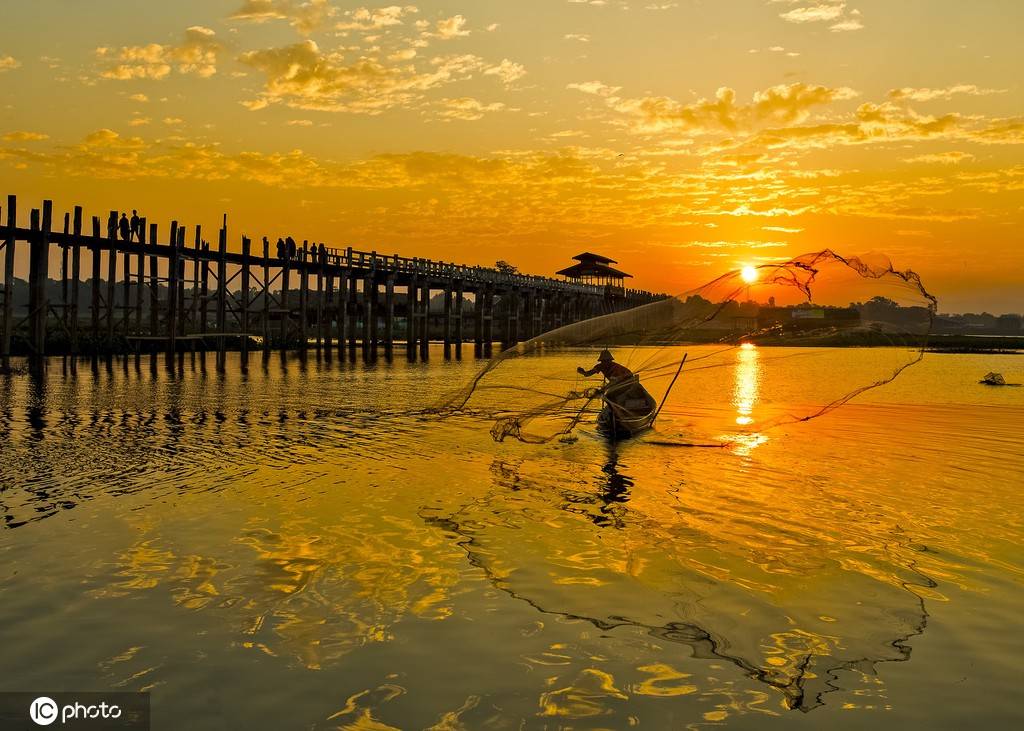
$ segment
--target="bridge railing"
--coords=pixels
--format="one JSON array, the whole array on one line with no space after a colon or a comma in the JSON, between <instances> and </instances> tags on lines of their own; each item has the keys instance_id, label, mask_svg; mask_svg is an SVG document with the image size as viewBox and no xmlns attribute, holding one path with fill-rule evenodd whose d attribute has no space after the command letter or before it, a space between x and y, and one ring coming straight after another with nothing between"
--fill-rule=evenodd
<instances>
[{"instance_id":1,"label":"bridge railing","mask_svg":"<svg viewBox=\"0 0 1024 731\"><path fill-rule=\"evenodd\" d=\"M478 266L470 266L421 258L409 258L396 255L386 255L373 251L362 251L348 247L343 249L326 247L325 254L328 263L344 267L368 270L385 270L396 272L514 286L525 288L535 287L602 296L606 290L605 286L580 284L537 275L503 272L494 268ZM621 293L642 296L649 293L620 288Z\"/></svg>"}]
</instances>

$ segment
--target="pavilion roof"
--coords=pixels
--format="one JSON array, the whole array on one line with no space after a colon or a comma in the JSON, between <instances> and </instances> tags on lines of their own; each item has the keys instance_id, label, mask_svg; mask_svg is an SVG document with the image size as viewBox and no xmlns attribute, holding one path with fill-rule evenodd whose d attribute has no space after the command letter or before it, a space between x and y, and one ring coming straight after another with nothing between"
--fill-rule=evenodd
<instances>
[{"instance_id":1,"label":"pavilion roof","mask_svg":"<svg viewBox=\"0 0 1024 731\"><path fill-rule=\"evenodd\" d=\"M601 263L591 262L579 263L557 272L557 274L572 278L603 276L614 278L632 278L632 275L613 268Z\"/></svg>"},{"instance_id":2,"label":"pavilion roof","mask_svg":"<svg viewBox=\"0 0 1024 731\"><path fill-rule=\"evenodd\" d=\"M613 264L618 262L605 256L588 252L584 252L573 257L573 259L581 262L582 263L589 263L591 262L603 264Z\"/></svg>"}]
</instances>

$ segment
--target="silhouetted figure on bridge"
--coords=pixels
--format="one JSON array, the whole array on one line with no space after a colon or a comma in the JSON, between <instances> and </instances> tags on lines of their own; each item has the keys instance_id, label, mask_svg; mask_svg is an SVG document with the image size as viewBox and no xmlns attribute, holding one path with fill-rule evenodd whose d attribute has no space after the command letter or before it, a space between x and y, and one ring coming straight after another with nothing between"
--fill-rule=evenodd
<instances>
[{"instance_id":1,"label":"silhouetted figure on bridge","mask_svg":"<svg viewBox=\"0 0 1024 731\"><path fill-rule=\"evenodd\" d=\"M319 262L321 266L327 265L327 254L325 245L321 242L318 247L318 252Z\"/></svg>"},{"instance_id":2,"label":"silhouetted figure on bridge","mask_svg":"<svg viewBox=\"0 0 1024 731\"><path fill-rule=\"evenodd\" d=\"M141 220L137 214L137 210L133 209L130 221L130 240L141 241Z\"/></svg>"},{"instance_id":3,"label":"silhouetted figure on bridge","mask_svg":"<svg viewBox=\"0 0 1024 731\"><path fill-rule=\"evenodd\" d=\"M296 256L297 246L296 248L296 243L293 238L289 236L286 238L287 248L287 257L290 259L294 259Z\"/></svg>"},{"instance_id":4,"label":"silhouetted figure on bridge","mask_svg":"<svg viewBox=\"0 0 1024 731\"><path fill-rule=\"evenodd\" d=\"M286 256L286 246L282 238L279 237L276 244L277 257L280 259L284 259Z\"/></svg>"}]
</instances>

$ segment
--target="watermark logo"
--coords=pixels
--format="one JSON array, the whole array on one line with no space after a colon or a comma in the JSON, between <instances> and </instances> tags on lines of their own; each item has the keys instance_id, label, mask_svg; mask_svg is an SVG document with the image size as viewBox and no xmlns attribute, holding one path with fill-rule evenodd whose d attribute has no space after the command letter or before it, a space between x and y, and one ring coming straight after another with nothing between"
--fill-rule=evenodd
<instances>
[{"instance_id":1,"label":"watermark logo","mask_svg":"<svg viewBox=\"0 0 1024 731\"><path fill-rule=\"evenodd\" d=\"M40 726L47 726L53 723L59 717L59 707L53 699L45 696L39 696L31 703L29 711L31 720Z\"/></svg>"},{"instance_id":2,"label":"watermark logo","mask_svg":"<svg viewBox=\"0 0 1024 731\"><path fill-rule=\"evenodd\" d=\"M147 731L150 727L150 697L148 693L120 692L106 692L39 691L33 692L0 692L0 730L39 727L49 727L63 731Z\"/></svg>"}]
</instances>

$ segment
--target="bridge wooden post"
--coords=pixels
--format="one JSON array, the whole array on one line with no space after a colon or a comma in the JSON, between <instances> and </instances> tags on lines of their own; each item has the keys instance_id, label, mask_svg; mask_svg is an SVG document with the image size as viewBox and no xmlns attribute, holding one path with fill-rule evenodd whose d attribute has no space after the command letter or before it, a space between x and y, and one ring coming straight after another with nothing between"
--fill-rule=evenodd
<instances>
[{"instance_id":1,"label":"bridge wooden post","mask_svg":"<svg viewBox=\"0 0 1024 731\"><path fill-rule=\"evenodd\" d=\"M425 278L423 282L420 300L420 336L419 349L421 359L425 360L429 357L430 327L430 293L431 289L429 279Z\"/></svg>"},{"instance_id":2,"label":"bridge wooden post","mask_svg":"<svg viewBox=\"0 0 1024 731\"><path fill-rule=\"evenodd\" d=\"M326 258L322 264L322 269L324 272L326 295L325 303L322 311L325 318L324 339L324 347L326 355L330 357L333 346L333 337L336 309L336 305L334 295L334 275L333 268L328 264Z\"/></svg>"},{"instance_id":3,"label":"bridge wooden post","mask_svg":"<svg viewBox=\"0 0 1024 731\"><path fill-rule=\"evenodd\" d=\"M462 355L462 348L464 337L463 323L464 305L463 280L459 279L455 282L454 322L455 326L454 338L455 342L455 354L457 359L461 359Z\"/></svg>"},{"instance_id":4,"label":"bridge wooden post","mask_svg":"<svg viewBox=\"0 0 1024 731\"><path fill-rule=\"evenodd\" d=\"M199 289L200 301L198 317L198 331L201 335L205 335L208 331L209 309L209 287L210 265L209 260L204 256L200 264L200 277ZM201 246L204 254L209 251L209 246L204 242Z\"/></svg>"},{"instance_id":5,"label":"bridge wooden post","mask_svg":"<svg viewBox=\"0 0 1024 731\"><path fill-rule=\"evenodd\" d=\"M61 250L61 303L60 320L66 331L70 328L68 320L69 314L69 249L70 245L66 236L70 233L70 213L65 211L63 225L64 241L60 244Z\"/></svg>"},{"instance_id":6,"label":"bridge wooden post","mask_svg":"<svg viewBox=\"0 0 1024 731\"><path fill-rule=\"evenodd\" d=\"M385 310L384 337L385 353L387 358L392 357L394 337L394 295L395 275L392 273L387 276L385 283Z\"/></svg>"},{"instance_id":7,"label":"bridge wooden post","mask_svg":"<svg viewBox=\"0 0 1024 731\"><path fill-rule=\"evenodd\" d=\"M419 287L418 278L416 274L412 274L407 288L406 305L406 331L407 353L410 358L415 357L415 352L418 323L418 309Z\"/></svg>"},{"instance_id":8,"label":"bridge wooden post","mask_svg":"<svg viewBox=\"0 0 1024 731\"><path fill-rule=\"evenodd\" d=\"M31 213L31 228L33 232L30 242L29 301L29 341L34 359L45 356L46 327L48 311L48 301L46 289L48 268L49 238L52 216L52 202L44 199L41 223L39 210L33 209Z\"/></svg>"},{"instance_id":9,"label":"bridge wooden post","mask_svg":"<svg viewBox=\"0 0 1024 731\"><path fill-rule=\"evenodd\" d=\"M373 311L373 305L371 291L376 286L371 273L363 277L362 282L361 304L362 328L361 344L364 358L369 358L371 351L371 344L373 339L372 324L375 314Z\"/></svg>"},{"instance_id":10,"label":"bridge wooden post","mask_svg":"<svg viewBox=\"0 0 1024 731\"><path fill-rule=\"evenodd\" d=\"M189 322L193 335L200 332L199 320L201 304L200 276L201 268L201 254L203 245L201 225L197 224L194 229L193 247L190 256L192 264L191 271L191 294L189 300ZM196 350L196 339L192 337L189 341L192 353ZM205 351L205 342L201 344Z\"/></svg>"},{"instance_id":11,"label":"bridge wooden post","mask_svg":"<svg viewBox=\"0 0 1024 731\"><path fill-rule=\"evenodd\" d=\"M4 246L4 290L3 329L0 335L0 365L5 371L10 369L10 355L13 326L14 265L17 219L16 215L17 207L15 195L8 195L7 202L7 230Z\"/></svg>"},{"instance_id":12,"label":"bridge wooden post","mask_svg":"<svg viewBox=\"0 0 1024 731\"><path fill-rule=\"evenodd\" d=\"M270 285L269 264L270 260L269 243L267 237L263 237L262 241L263 245L262 279L263 309L262 307L263 326L262 330L263 342L263 351L265 357L269 355L270 347Z\"/></svg>"},{"instance_id":13,"label":"bridge wooden post","mask_svg":"<svg viewBox=\"0 0 1024 731\"><path fill-rule=\"evenodd\" d=\"M290 268L291 264L287 249L285 249L283 259L281 276L282 278L282 286L280 300L280 332L281 342L280 347L286 350L289 336L288 330L290 323L289 288L290 278Z\"/></svg>"},{"instance_id":14,"label":"bridge wooden post","mask_svg":"<svg viewBox=\"0 0 1024 731\"><path fill-rule=\"evenodd\" d=\"M243 364L248 356L249 346L249 317L250 295L251 240L247 237L243 236L241 241L242 249L241 279L240 288L240 320L242 336L240 342L240 348Z\"/></svg>"},{"instance_id":15,"label":"bridge wooden post","mask_svg":"<svg viewBox=\"0 0 1024 731\"><path fill-rule=\"evenodd\" d=\"M494 285L490 283L486 285L484 304L484 342L485 354L491 349L493 342L493 322L494 300Z\"/></svg>"},{"instance_id":16,"label":"bridge wooden post","mask_svg":"<svg viewBox=\"0 0 1024 731\"><path fill-rule=\"evenodd\" d=\"M227 234L226 216L219 232L217 258L217 307L216 311L217 325L217 357L218 369L223 368L224 364L226 348L227 310Z\"/></svg>"},{"instance_id":17,"label":"bridge wooden post","mask_svg":"<svg viewBox=\"0 0 1024 731\"><path fill-rule=\"evenodd\" d=\"M536 337L540 335L544 332L543 321L543 293L539 288L534 290L534 307L532 319L532 333L531 337Z\"/></svg>"},{"instance_id":18,"label":"bridge wooden post","mask_svg":"<svg viewBox=\"0 0 1024 731\"><path fill-rule=\"evenodd\" d=\"M112 348L114 337L115 315L116 273L118 220L116 211L110 211L108 222L107 280L106 285L106 340L108 348Z\"/></svg>"},{"instance_id":19,"label":"bridge wooden post","mask_svg":"<svg viewBox=\"0 0 1024 731\"><path fill-rule=\"evenodd\" d=\"M536 290L532 287L527 287L524 291L524 300L522 316L522 321L520 327L522 340L527 341L531 339L537 334L535 322L536 296Z\"/></svg>"},{"instance_id":20,"label":"bridge wooden post","mask_svg":"<svg viewBox=\"0 0 1024 731\"><path fill-rule=\"evenodd\" d=\"M92 226L92 237L90 242L91 256L90 311L90 330L92 339L93 352L98 349L100 338L100 314L101 256L100 220L98 216L93 216L91 220Z\"/></svg>"},{"instance_id":21,"label":"bridge wooden post","mask_svg":"<svg viewBox=\"0 0 1024 731\"><path fill-rule=\"evenodd\" d=\"M297 272L300 278L299 289L299 300L300 318L299 325L300 347L302 351L306 350L308 346L308 241L304 240L301 248L298 253L299 255L299 264L297 268Z\"/></svg>"},{"instance_id":22,"label":"bridge wooden post","mask_svg":"<svg viewBox=\"0 0 1024 731\"><path fill-rule=\"evenodd\" d=\"M185 242L185 238L186 230L184 224L178 228L177 261L178 266L177 283L178 281L177 293L177 305L176 309L177 317L177 336L182 338L185 334L186 313L185 306L185 259L186 255Z\"/></svg>"},{"instance_id":23,"label":"bridge wooden post","mask_svg":"<svg viewBox=\"0 0 1024 731\"><path fill-rule=\"evenodd\" d=\"M28 294L27 343L30 349L29 355L34 358L41 355L36 338L38 301L40 294L37 287L37 275L36 270L39 265L40 213L40 209L30 209L30 233L28 238L30 267L27 280Z\"/></svg>"},{"instance_id":24,"label":"bridge wooden post","mask_svg":"<svg viewBox=\"0 0 1024 731\"><path fill-rule=\"evenodd\" d=\"M172 359L176 351L177 324L178 260L179 256L178 241L178 226L177 221L171 221L169 241L170 247L170 257L168 267L168 291L166 311L167 320L166 327L166 352L168 359Z\"/></svg>"},{"instance_id":25,"label":"bridge wooden post","mask_svg":"<svg viewBox=\"0 0 1024 731\"><path fill-rule=\"evenodd\" d=\"M343 269L339 272L338 281L338 289L336 310L337 314L338 338L338 350L339 358L343 358L345 354L345 350L347 342L348 328L348 291L349 273L347 269Z\"/></svg>"},{"instance_id":26,"label":"bridge wooden post","mask_svg":"<svg viewBox=\"0 0 1024 731\"><path fill-rule=\"evenodd\" d=\"M484 285L478 286L474 294L474 351L477 356L482 355L483 339L483 330Z\"/></svg>"},{"instance_id":27,"label":"bridge wooden post","mask_svg":"<svg viewBox=\"0 0 1024 731\"><path fill-rule=\"evenodd\" d=\"M518 342L519 298L519 293L517 287L511 286L506 294L507 302L505 335L504 344L509 347L513 346Z\"/></svg>"},{"instance_id":28,"label":"bridge wooden post","mask_svg":"<svg viewBox=\"0 0 1024 731\"><path fill-rule=\"evenodd\" d=\"M145 218L141 218L139 222L138 237L139 248L136 265L137 269L137 288L135 302L135 330L138 335L142 335L143 331L142 323L142 319L144 292L146 279L145 274L146 262L145 258L146 232L147 223ZM137 345L137 351L141 351L141 339Z\"/></svg>"},{"instance_id":29,"label":"bridge wooden post","mask_svg":"<svg viewBox=\"0 0 1024 731\"><path fill-rule=\"evenodd\" d=\"M130 242L123 242L124 249L122 252L122 302L120 322L124 330L124 334L127 336L130 329L132 309L131 304L131 263L132 253L129 249L130 245Z\"/></svg>"},{"instance_id":30,"label":"bridge wooden post","mask_svg":"<svg viewBox=\"0 0 1024 731\"><path fill-rule=\"evenodd\" d=\"M81 265L81 250L82 210L81 206L75 206L72 221L73 242L71 256L71 297L68 316L71 344L71 355L77 355L79 348L79 300Z\"/></svg>"},{"instance_id":31,"label":"bridge wooden post","mask_svg":"<svg viewBox=\"0 0 1024 731\"><path fill-rule=\"evenodd\" d=\"M357 287L358 277L354 269L349 272L348 328L349 344L350 351L354 352L358 342L359 336L358 328L360 311L359 306L359 293Z\"/></svg>"},{"instance_id":32,"label":"bridge wooden post","mask_svg":"<svg viewBox=\"0 0 1024 731\"><path fill-rule=\"evenodd\" d=\"M316 323L317 327L316 346L318 353L322 350L324 342L324 264L323 257L320 256L318 247L314 244L313 251L313 258L315 263L316 279Z\"/></svg>"},{"instance_id":33,"label":"bridge wooden post","mask_svg":"<svg viewBox=\"0 0 1024 731\"><path fill-rule=\"evenodd\" d=\"M369 350L371 359L376 360L378 352L378 345L380 338L380 296L378 276L378 258L375 250L372 254L371 271L369 281L370 287L369 292L367 316L369 320Z\"/></svg>"},{"instance_id":34,"label":"bridge wooden post","mask_svg":"<svg viewBox=\"0 0 1024 731\"><path fill-rule=\"evenodd\" d=\"M443 342L445 358L450 358L452 340L451 336L452 330L452 282L449 278L445 284L443 292Z\"/></svg>"},{"instance_id":35,"label":"bridge wooden post","mask_svg":"<svg viewBox=\"0 0 1024 731\"><path fill-rule=\"evenodd\" d=\"M149 238L152 252L149 257L149 286L150 290L149 303L150 336L154 338L159 337L159 317L160 313L159 302L159 280L158 257L155 252L158 240L158 225L154 223L149 226Z\"/></svg>"}]
</instances>

